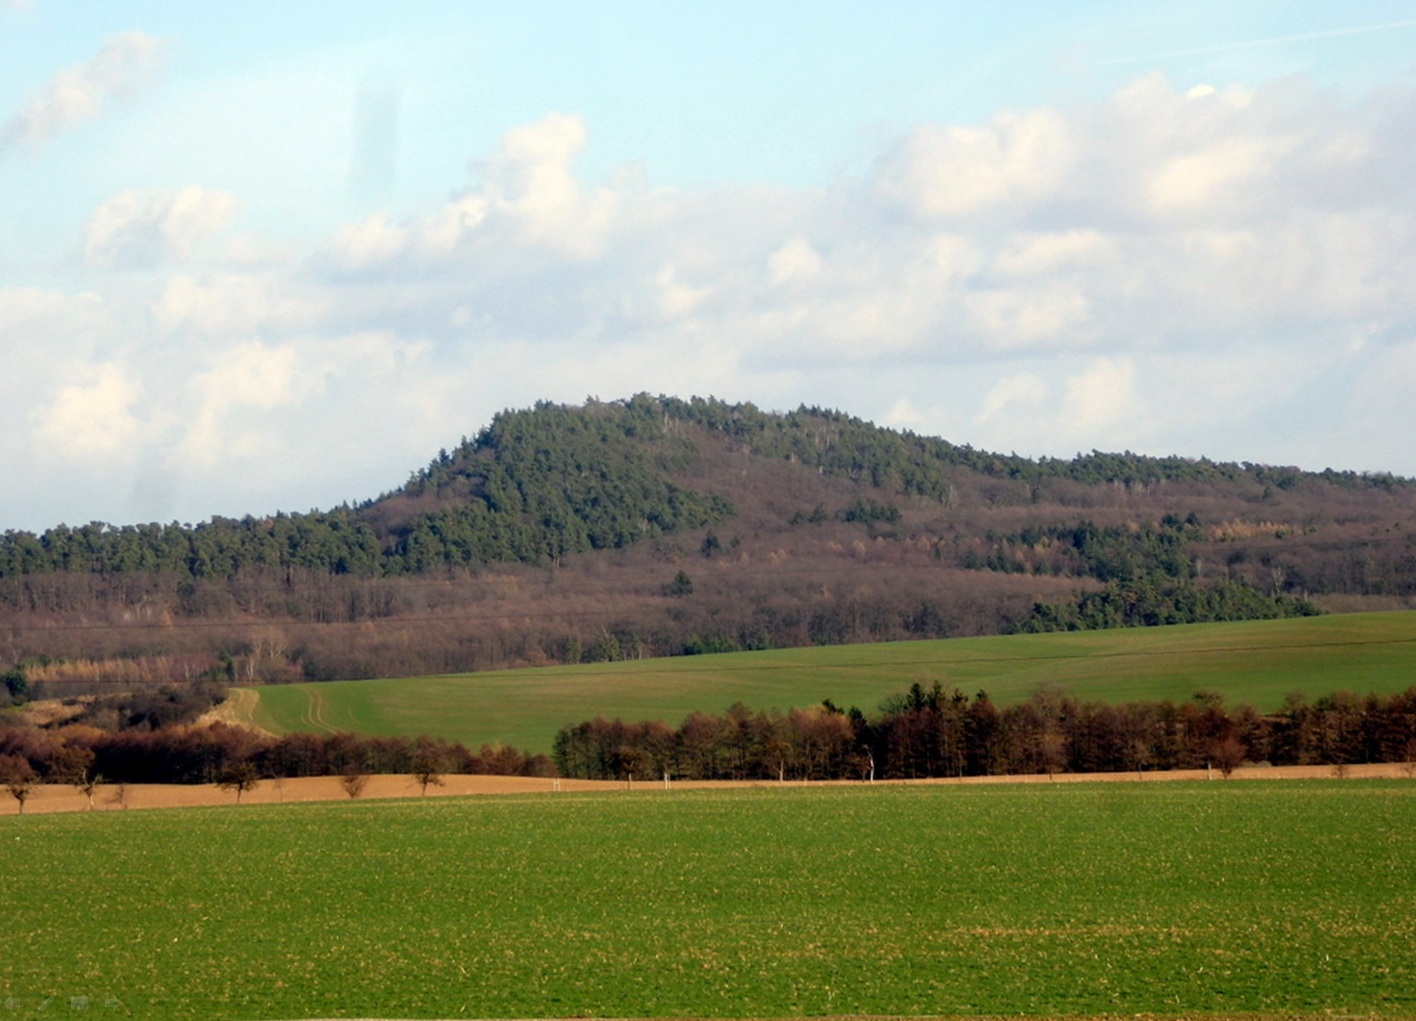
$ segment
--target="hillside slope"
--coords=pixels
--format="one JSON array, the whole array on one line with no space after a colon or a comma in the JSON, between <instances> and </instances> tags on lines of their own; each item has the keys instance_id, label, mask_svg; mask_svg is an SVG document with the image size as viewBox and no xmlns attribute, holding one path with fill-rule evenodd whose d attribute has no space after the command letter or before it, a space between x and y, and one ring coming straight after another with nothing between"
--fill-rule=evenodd
<instances>
[{"instance_id":1,"label":"hillside slope","mask_svg":"<svg viewBox=\"0 0 1416 1021\"><path fill-rule=\"evenodd\" d=\"M1407 691L1416 679L1416 613L1343 614L1304 620L1246 622L1090 633L1013 636L771 651L429 677L272 686L244 690L239 721L275 733L348 731L387 736L433 735L475 746L491 741L545 753L562 725L601 716L632 721L657 720L675 727L692 712L720 713L739 700L755 710L814 706L827 699L842 707L856 705L872 716L883 699L901 694L912 683L956 687L969 696L984 690L1000 708L1018 704L1043 688L1067 692L1081 702L1188 701L1198 691L1216 692L1229 706L1250 705L1262 712L1277 712L1296 693L1312 701L1338 692L1389 695Z\"/></svg>"},{"instance_id":2,"label":"hillside slope","mask_svg":"<svg viewBox=\"0 0 1416 1021\"><path fill-rule=\"evenodd\" d=\"M1416 485L1405 479L1123 454L1031 461L881 428L816 407L773 415L746 404L640 396L627 400L509 411L378 499L327 511L180 525L58 527L40 535L7 531L0 540L0 667L22 667L28 687L63 692L207 674L234 681L358 678L805 645L1284 616L1328 610L1399 609L1416 601Z\"/></svg>"}]
</instances>

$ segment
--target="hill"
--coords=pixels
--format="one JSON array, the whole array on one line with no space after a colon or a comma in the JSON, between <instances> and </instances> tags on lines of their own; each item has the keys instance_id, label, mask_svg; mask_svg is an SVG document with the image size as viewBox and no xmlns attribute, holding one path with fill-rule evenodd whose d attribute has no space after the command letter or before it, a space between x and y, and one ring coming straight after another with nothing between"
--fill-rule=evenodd
<instances>
[{"instance_id":1,"label":"hill","mask_svg":"<svg viewBox=\"0 0 1416 1021\"><path fill-rule=\"evenodd\" d=\"M1395 609L1416 601L1416 482L1392 477L1096 452L1067 460L1027 460L882 428L835 411L805 407L780 415L745 404L639 395L629 400L510 410L379 498L319 512L180 524L58 526L39 535L10 531L0 538L0 668L10 668L10 689L59 694L205 677L228 682L327 680L625 660L681 654L1284 616L1327 610Z\"/></svg>"}]
</instances>

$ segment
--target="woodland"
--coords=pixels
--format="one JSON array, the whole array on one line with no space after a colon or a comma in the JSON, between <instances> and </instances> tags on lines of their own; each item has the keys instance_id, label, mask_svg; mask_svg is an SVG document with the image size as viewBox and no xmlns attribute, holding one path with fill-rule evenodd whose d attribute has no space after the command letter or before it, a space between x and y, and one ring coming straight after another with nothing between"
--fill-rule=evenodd
<instances>
[{"instance_id":1,"label":"woodland","mask_svg":"<svg viewBox=\"0 0 1416 1021\"><path fill-rule=\"evenodd\" d=\"M1410 606L1416 603L1416 481L1392 476L1094 452L1063 461L997 454L876 426L833 410L804 407L782 415L713 399L637 396L627 400L509 410L378 498L323 511L169 524L56 526L39 534L9 530L0 539L0 701L158 691L160 687L394 676L791 646L1257 618Z\"/></svg>"}]
</instances>

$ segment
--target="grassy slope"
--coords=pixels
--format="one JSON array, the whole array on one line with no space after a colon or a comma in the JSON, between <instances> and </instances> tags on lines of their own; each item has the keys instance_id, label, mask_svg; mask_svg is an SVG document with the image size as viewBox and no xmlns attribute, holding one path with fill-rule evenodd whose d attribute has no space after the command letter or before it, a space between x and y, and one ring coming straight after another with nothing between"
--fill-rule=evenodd
<instances>
[{"instance_id":1,"label":"grassy slope","mask_svg":"<svg viewBox=\"0 0 1416 1021\"><path fill-rule=\"evenodd\" d=\"M797 1017L817 1014L1186 1015L1196 1012L1416 1016L1416 785L1408 781L1293 781L1289 782L831 788L417 800L0 818L0 837L42 881L10 884L0 936L0 999L25 1016L82 999L92 1017Z\"/></svg>"},{"instance_id":2,"label":"grassy slope","mask_svg":"<svg viewBox=\"0 0 1416 1021\"><path fill-rule=\"evenodd\" d=\"M872 711L884 696L904 690L913 681L952 683L971 695L981 689L1002 705L1025 699L1039 684L1058 684L1080 698L1110 701L1187 699L1199 688L1220 690L1230 704L1249 703L1263 710L1275 710L1292 691L1314 698L1340 691L1392 693L1416 685L1416 612L1401 612L1132 630L826 647L433 677L262 687L247 719L272 731L342 729L389 735L438 735L476 745L494 740L546 752L559 726L600 715L662 720L676 726L693 709L719 712L738 699L757 710L814 704L826 698Z\"/></svg>"}]
</instances>

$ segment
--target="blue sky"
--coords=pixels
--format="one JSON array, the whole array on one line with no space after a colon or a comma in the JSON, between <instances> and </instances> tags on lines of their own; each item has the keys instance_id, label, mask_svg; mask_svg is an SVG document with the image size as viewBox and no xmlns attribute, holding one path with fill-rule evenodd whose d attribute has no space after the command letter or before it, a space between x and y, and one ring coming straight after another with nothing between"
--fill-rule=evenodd
<instances>
[{"instance_id":1,"label":"blue sky","mask_svg":"<svg viewBox=\"0 0 1416 1021\"><path fill-rule=\"evenodd\" d=\"M504 407L651 392L716 395L779 410L810 402L985 448L1061 456L1095 448L1415 474L1416 306L1416 3L1123 3L250 3L0 0L0 469L0 527L180 519L321 507L382 492Z\"/></svg>"}]
</instances>

